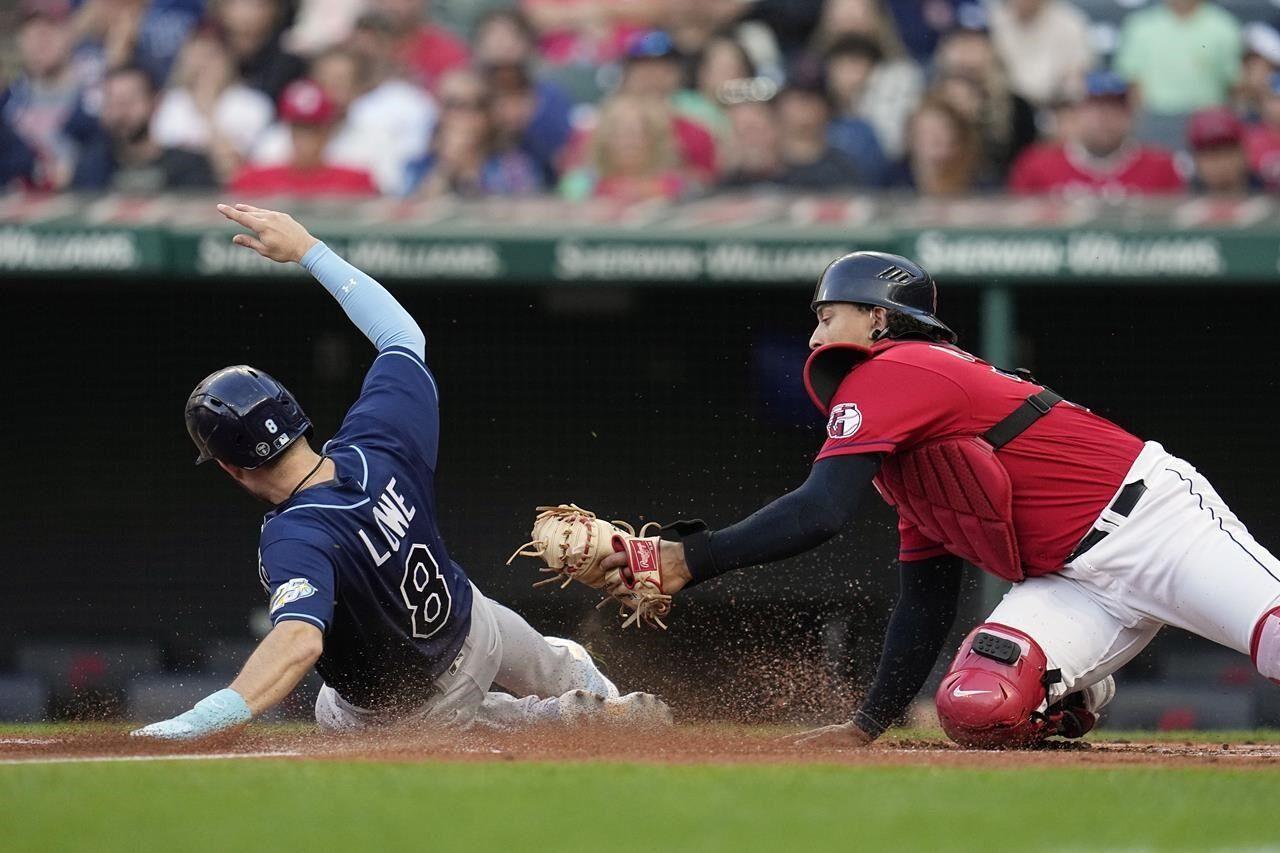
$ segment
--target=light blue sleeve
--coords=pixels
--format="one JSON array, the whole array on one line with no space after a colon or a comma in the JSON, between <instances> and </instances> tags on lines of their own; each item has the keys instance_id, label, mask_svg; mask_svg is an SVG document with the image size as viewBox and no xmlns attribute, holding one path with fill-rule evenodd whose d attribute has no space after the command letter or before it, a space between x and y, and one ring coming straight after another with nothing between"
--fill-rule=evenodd
<instances>
[{"instance_id":1,"label":"light blue sleeve","mask_svg":"<svg viewBox=\"0 0 1280 853\"><path fill-rule=\"evenodd\" d=\"M334 253L323 242L319 242L308 251L300 261L300 265L314 276L338 302L354 325L375 345L379 352L394 346L409 349L425 361L425 335L412 317L382 285Z\"/></svg>"}]
</instances>

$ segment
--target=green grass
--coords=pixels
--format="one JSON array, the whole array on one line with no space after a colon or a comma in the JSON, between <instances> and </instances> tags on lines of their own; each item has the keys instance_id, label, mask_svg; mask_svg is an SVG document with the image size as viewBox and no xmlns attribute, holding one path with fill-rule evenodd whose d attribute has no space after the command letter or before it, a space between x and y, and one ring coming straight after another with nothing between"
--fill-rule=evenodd
<instances>
[{"instance_id":1,"label":"green grass","mask_svg":"<svg viewBox=\"0 0 1280 853\"><path fill-rule=\"evenodd\" d=\"M1258 767L1142 765L979 767L784 765L640 765L620 763L388 763L325 761L238 760L0 766L0 851L234 851L238 850L363 851L623 851L962 850L1275 848L1280 845L1280 772ZM1280 731L1168 733L1160 738L1216 742L1280 741ZM4 726L0 733L13 736L66 733L68 726ZM1153 740L1152 732L1100 733L1099 739ZM902 730L893 736L916 739L937 735L925 730Z\"/></svg>"},{"instance_id":2,"label":"green grass","mask_svg":"<svg viewBox=\"0 0 1280 853\"><path fill-rule=\"evenodd\" d=\"M1157 767L990 770L922 767L557 765L532 763L396 764L331 762L231 761L15 766L0 767L0 847L6 850L411 850L585 850L1044 849L1259 847L1280 843L1274 808L1280 793L1280 775L1268 771Z\"/></svg>"}]
</instances>

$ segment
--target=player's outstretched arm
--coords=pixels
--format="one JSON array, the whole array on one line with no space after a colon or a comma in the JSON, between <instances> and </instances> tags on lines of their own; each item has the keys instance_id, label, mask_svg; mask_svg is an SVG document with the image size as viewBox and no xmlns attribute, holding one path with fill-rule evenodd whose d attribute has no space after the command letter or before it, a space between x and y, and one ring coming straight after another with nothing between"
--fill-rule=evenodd
<instances>
[{"instance_id":1,"label":"player's outstretched arm","mask_svg":"<svg viewBox=\"0 0 1280 853\"><path fill-rule=\"evenodd\" d=\"M232 242L253 250L264 257L281 263L295 262L307 269L338 302L352 322L366 335L379 351L395 346L411 350L421 358L425 358L425 337L415 320L382 285L344 260L312 235L299 223L286 213L262 209L244 204L218 205L220 214L254 233L235 235Z\"/></svg>"},{"instance_id":2,"label":"player's outstretched arm","mask_svg":"<svg viewBox=\"0 0 1280 853\"><path fill-rule=\"evenodd\" d=\"M733 525L719 530L709 530L699 522L682 522L663 529L664 536L670 534L679 538L679 542L663 542L664 590L669 593L735 569L779 561L805 552L833 538L853 520L861 499L879 468L879 455L856 454L830 457L816 463L804 484ZM606 558L601 564L607 572L628 565L627 553L617 553ZM671 583L667 577L667 566L671 569Z\"/></svg>"},{"instance_id":3,"label":"player's outstretched arm","mask_svg":"<svg viewBox=\"0 0 1280 853\"><path fill-rule=\"evenodd\" d=\"M789 738L792 744L819 747L855 747L870 743L882 734L890 723L900 718L927 679L955 620L964 565L958 557L944 555L930 559L900 563L900 593L886 629L884 645L876 674L858 710L849 722L820 728Z\"/></svg>"},{"instance_id":4,"label":"player's outstretched arm","mask_svg":"<svg viewBox=\"0 0 1280 853\"><path fill-rule=\"evenodd\" d=\"M278 704L293 690L319 658L323 647L323 634L317 626L297 620L285 620L277 624L251 656L240 673L230 686L203 699L190 710L174 718L149 725L134 731L134 736L171 740L191 740L205 737L241 726Z\"/></svg>"}]
</instances>

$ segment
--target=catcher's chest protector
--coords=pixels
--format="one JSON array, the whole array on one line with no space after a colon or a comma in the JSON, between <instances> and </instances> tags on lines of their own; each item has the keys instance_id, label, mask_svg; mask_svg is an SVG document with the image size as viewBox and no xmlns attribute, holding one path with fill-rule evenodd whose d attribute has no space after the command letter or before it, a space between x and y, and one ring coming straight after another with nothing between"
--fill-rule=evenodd
<instances>
[{"instance_id":1,"label":"catcher's chest protector","mask_svg":"<svg viewBox=\"0 0 1280 853\"><path fill-rule=\"evenodd\" d=\"M926 536L945 546L949 552L1006 580L1016 582L1025 579L1012 518L1012 486L1009 475L990 444L977 436L943 439L885 457L874 484L887 502Z\"/></svg>"},{"instance_id":2,"label":"catcher's chest protector","mask_svg":"<svg viewBox=\"0 0 1280 853\"><path fill-rule=\"evenodd\" d=\"M1005 580L1019 582L1028 576L1021 562L1013 520L1012 483L992 444L979 435L941 439L886 456L874 483L883 498L924 535L944 546L949 552ZM857 365L902 344L890 342L866 348L848 344L829 345L813 352L806 366L806 385L811 397L825 415L829 410L831 400L844 376Z\"/></svg>"}]
</instances>

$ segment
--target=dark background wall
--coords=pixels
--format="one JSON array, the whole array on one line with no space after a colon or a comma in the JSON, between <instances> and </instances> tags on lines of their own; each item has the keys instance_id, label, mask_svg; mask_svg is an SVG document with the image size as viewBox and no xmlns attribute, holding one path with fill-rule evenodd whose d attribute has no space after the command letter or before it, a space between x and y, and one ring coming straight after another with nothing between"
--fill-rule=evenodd
<instances>
[{"instance_id":1,"label":"dark background wall","mask_svg":"<svg viewBox=\"0 0 1280 853\"><path fill-rule=\"evenodd\" d=\"M250 637L249 615L264 603L255 572L260 507L215 469L198 468L180 416L186 396L200 377L226 364L248 362L272 373L296 391L324 438L333 433L374 353L326 295L310 282L43 281L6 281L0 341L0 435L6 484L0 520L0 669L12 664L19 645L37 639L137 638L157 642L174 665L193 665L208 645ZM673 687L627 656L630 649L586 590L532 591L533 562L504 567L506 556L525 539L535 503L573 501L607 515L639 521L695 515L723 525L801 482L821 439L821 421L803 395L799 375L811 326L807 288L582 288L392 285L428 333L428 360L442 387L443 434L439 486L442 524L453 555L490 594L521 609L546 633L585 632L618 669L648 686ZM1059 391L1196 463L1265 545L1280 545L1272 398L1280 375L1269 336L1280 293L1270 289L1044 287L1017 291L1020 360ZM871 668L895 584L893 516L876 500L854 530L806 558L724 579L682 600L671 632L645 641L708 679L728 658L801 664L821 644L865 650L850 666L856 684ZM978 291L956 286L944 292L943 313L971 346L978 340ZM971 594L967 616L978 618L976 595Z\"/></svg>"}]
</instances>

